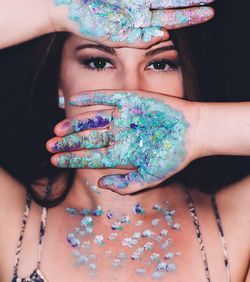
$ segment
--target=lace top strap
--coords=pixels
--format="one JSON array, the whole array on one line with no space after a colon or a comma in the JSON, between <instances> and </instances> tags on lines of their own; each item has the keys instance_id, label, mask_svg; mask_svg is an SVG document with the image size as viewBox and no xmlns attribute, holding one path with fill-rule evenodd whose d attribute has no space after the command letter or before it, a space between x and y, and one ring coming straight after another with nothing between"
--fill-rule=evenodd
<instances>
[{"instance_id":1,"label":"lace top strap","mask_svg":"<svg viewBox=\"0 0 250 282\"><path fill-rule=\"evenodd\" d=\"M47 208L43 207L41 218L40 224L39 237L38 255L38 262L37 267L40 268L41 262L41 255L44 239L45 230L47 214Z\"/></svg>"},{"instance_id":2,"label":"lace top strap","mask_svg":"<svg viewBox=\"0 0 250 282\"><path fill-rule=\"evenodd\" d=\"M18 270L20 258L20 254L23 240L24 234L28 219L29 211L30 213L31 202L32 202L30 194L26 193L26 201L21 230L18 241L16 253L15 257L14 270L14 277L18 277ZM41 261L41 255L43 244L44 239L45 229L47 214L47 208L43 207L41 217L40 224L39 237L38 256L37 269L40 269Z\"/></svg>"},{"instance_id":3,"label":"lace top strap","mask_svg":"<svg viewBox=\"0 0 250 282\"><path fill-rule=\"evenodd\" d=\"M226 268L227 274L227 281L230 282L231 282L231 277L229 263L227 247L222 226L221 218L219 212L216 200L216 195L214 194L212 195L211 196L211 202L213 210L215 216L218 229L219 232L222 245L223 248L224 262Z\"/></svg>"},{"instance_id":4,"label":"lace top strap","mask_svg":"<svg viewBox=\"0 0 250 282\"><path fill-rule=\"evenodd\" d=\"M195 208L194 203L192 199L191 195L187 189L186 190L186 200L188 204L189 208L189 210L191 214L195 228L196 235L198 240L202 256L205 273L206 277L206 281L210 282L211 280L208 266L208 262L203 241L202 235L200 230L200 226L199 222Z\"/></svg>"},{"instance_id":5,"label":"lace top strap","mask_svg":"<svg viewBox=\"0 0 250 282\"><path fill-rule=\"evenodd\" d=\"M23 237L25 230L26 225L27 223L28 217L30 210L31 202L31 198L29 194L27 192L26 196L26 200L25 209L23 217L22 225L21 230L18 241L15 257L14 272L14 276L17 276L18 267L20 258L21 247L22 245Z\"/></svg>"}]
</instances>

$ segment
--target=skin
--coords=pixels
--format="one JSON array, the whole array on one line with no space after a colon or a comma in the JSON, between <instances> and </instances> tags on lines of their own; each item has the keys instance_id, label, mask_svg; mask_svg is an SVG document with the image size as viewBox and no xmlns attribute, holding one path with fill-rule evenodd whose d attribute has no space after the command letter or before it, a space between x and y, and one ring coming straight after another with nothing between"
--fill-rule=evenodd
<instances>
[{"instance_id":1,"label":"skin","mask_svg":"<svg viewBox=\"0 0 250 282\"><path fill-rule=\"evenodd\" d=\"M243 217L248 211L250 193L249 189L250 179L248 178L228 187L218 193L217 198L227 242L229 249L233 281L242 282L249 281L245 279L248 270L249 254L245 247L249 245L249 232L248 217ZM65 242L65 237L75 224L79 223L71 220L64 210L65 206L61 206L56 208L50 209L42 255L42 269L49 281L57 282L62 281L79 281L84 276L86 281L90 281L87 274L81 269L77 269L72 266L71 250ZM1 224L0 235L0 251L6 255L0 257L0 275L1 281L6 282L11 280L12 276L14 255L16 250L16 245L20 230L24 207L25 188L2 169L0 169L0 177L1 181L0 190L1 194L0 203L1 208L0 219ZM166 186L164 197L169 200L178 211L176 215L185 233L185 237L181 231L179 236L174 236L175 246L185 254L178 262L178 280L175 276L168 281L185 281L186 274L192 274L192 281L197 282L204 281L204 276L199 248L194 233L194 229L183 198L183 193L178 186ZM216 230L215 224L210 204L206 195L193 190L192 193L203 229L204 239L213 281L218 282L225 279L225 272L222 260L222 250L217 232L206 232L206 230ZM18 275L27 276L35 269L37 258L38 234L41 212L41 208L33 203L23 242L21 262ZM150 199L150 203L158 201L159 193L149 194L145 193L144 200ZM77 203L77 197L86 198L86 192L81 191L71 199L75 202L68 203L68 197L66 205ZM119 281L124 282L132 278L128 267ZM124 197L124 206L132 203L135 199ZM109 279L113 281L112 277L103 276L103 279ZM103 229L105 222L101 222L99 227ZM6 235L9 239L6 245ZM237 229L237 236L234 235ZM58 257L63 258L58 261ZM239 245L239 237L241 242Z\"/></svg>"},{"instance_id":2,"label":"skin","mask_svg":"<svg viewBox=\"0 0 250 282\"><path fill-rule=\"evenodd\" d=\"M87 92L92 86L91 79L94 71L95 75L95 89L140 89L146 91L156 91L164 95L171 93L171 95L179 98L183 98L182 79L181 69L179 67L174 71L161 72L153 70L148 70L146 66L155 58L146 58L145 51L133 49L116 49L116 56L104 53L116 63L116 67L108 65L108 69L104 71L100 71L85 69L79 62L79 54L74 54L73 50L84 41L72 36L65 45L63 55L59 94L64 95L67 101L76 93ZM181 187L177 184L167 185L168 189L161 190L157 188L134 196L120 196L107 190L102 190L100 195L91 193L86 186L82 196L83 191L78 188L82 186L82 178L87 179L90 184L96 184L103 175L115 173L126 173L126 170L119 170L85 169L83 170L77 170L77 174L75 183L71 192L65 203L68 206L72 206L76 207L101 205L105 209L110 207L108 203L113 202L114 209L122 212L129 213L131 209L131 204L136 204L137 201L142 202L148 206L152 203L163 197L167 197L174 205L180 216L178 220L186 229L187 242L182 238L174 237L176 243L178 247L187 253L193 249L197 255L184 258L190 260L188 264L186 260L178 264L179 269L190 271L190 262L199 265L201 270L202 268L200 257L198 246L194 234L194 230L189 217L187 215L186 205L183 200L183 192ZM212 246L217 245L218 254L215 256L208 251L208 260L213 260L213 263L210 262L210 269L214 269L214 280L218 277L223 277L224 273L224 267L220 260L221 256L219 244L219 238L215 234L209 238L205 234L205 241ZM196 199L196 203L203 203L200 207L200 213L204 215L203 220L203 224L207 230L211 230L215 227L212 213L207 196L193 191L193 195ZM113 112L113 108L103 105L97 105L89 107L77 108L66 103L66 112L69 119L73 116L80 115L93 116L96 112L105 111ZM248 252L245 251L242 258L245 263L240 269L234 269L234 273L236 281L242 281L243 277L246 273ZM81 55L85 58L90 55L103 56L103 51L88 48L81 51ZM174 58L177 54L175 50L169 50L157 55L157 58ZM227 192L221 192L220 200L221 206L228 205L223 201L223 197L228 200L231 196L226 196ZM224 219L224 227L234 239L233 230L225 223L226 219ZM55 130L59 136L67 132L67 128L62 131L59 124ZM194 280L200 281L204 278L201 271L194 276ZM154 49L163 45L168 47L173 42L167 41L151 48ZM237 259L238 251L232 247L232 256L231 260ZM128 276L124 273L124 282ZM86 77L86 80L82 81L81 77ZM185 262L189 267L185 270ZM166 94L162 92L162 89L166 90ZM108 224L104 220L102 224ZM248 245L245 238L245 246ZM105 279L113 279L110 276ZM231 190L227 190L229 194ZM225 210L225 218L227 218Z\"/></svg>"},{"instance_id":3,"label":"skin","mask_svg":"<svg viewBox=\"0 0 250 282\"><path fill-rule=\"evenodd\" d=\"M50 210L42 256L42 268L49 281L58 282L79 281L83 276L86 282L88 276L73 267L69 247L65 243L65 235L79 222L74 222L65 214L64 207L69 206L81 207L86 206L95 207L100 199L94 197L93 193L79 188L82 184L81 177L76 179L71 193L62 205ZM250 281L246 277L249 265L249 241L249 231L248 216L243 216L249 213L250 184L250 179L246 178L235 184L220 191L217 196L227 241L229 248L232 271L233 281ZM192 281L196 282L205 280L202 269L199 249L194 234L194 229L183 199L183 192L179 184L169 185L164 186L168 189L160 189L133 196L123 196L121 205L121 197L109 191L103 193L101 201L110 203L110 199L117 210L122 206L124 210L139 200L148 206L151 202L157 202L163 197L168 199L178 211L178 220L182 225L185 231L185 235L175 239L175 245L184 252L185 256L178 265L179 269L178 277L179 281L185 281L187 277L192 277ZM60 13L56 12L54 8L49 8L52 21L43 5L48 1L26 1L27 5L23 5L20 1L8 1L1 1L0 8L1 14L0 18L4 24L0 26L5 30L9 22L9 32L0 32L7 37L2 38L0 48L6 47L55 30L66 30L76 33L77 28L69 23L65 24L67 14L64 9L60 9ZM0 168L0 222L1 226L0 233L0 252L5 255L0 256L0 280L4 282L10 281L12 277L13 262L23 214L25 194L25 188L11 176ZM24 276L29 275L36 266L39 223L41 214L41 208L33 203L23 243L19 275ZM212 272L212 281L223 281L225 273L221 255L221 249L218 234L204 231L209 261ZM197 207L203 230L215 230L216 228L207 196L196 191L192 191ZM136 76L131 75L131 80L126 80L131 72L136 71L133 67L133 61L131 61L131 67L123 78L123 85L118 85L120 90L123 86L129 87L124 89L141 89L150 90L150 86L144 78L143 82ZM122 277L118 277L120 282L129 281L133 278L128 267ZM113 281L113 277L108 277L107 267L104 263L102 281ZM41 190L46 184L46 179L34 188ZM155 83L151 91L156 92L163 90ZM179 92L172 89L171 96L182 97ZM62 179L56 183L55 189L59 189L62 184ZM19 14L22 18L22 25L18 25L20 18L14 16ZM106 222L100 222L100 231ZM71 56L65 52L63 59ZM177 281L175 276L167 281ZM79 81L83 82L82 77L78 77ZM11 10L13 17L8 16ZM91 80L85 80L86 85ZM59 92L66 91L64 87ZM64 69L68 76L71 74ZM103 80L103 87L107 81ZM92 179L97 182L98 177ZM78 109L79 114L83 109Z\"/></svg>"},{"instance_id":4,"label":"skin","mask_svg":"<svg viewBox=\"0 0 250 282\"><path fill-rule=\"evenodd\" d=\"M145 5L137 5L138 1L130 1L130 7L127 0L121 1L89 1L90 7L83 5L81 9L82 14L76 17L75 12L68 8L72 6L73 1L69 0L65 5L65 1L43 0L24 0L26 2L2 0L0 3L0 31L1 37L0 48L5 48L48 33L59 31L66 31L96 42L108 43L108 39L113 37L116 47L126 46L130 40L129 46L133 47L135 42L141 48L154 44L159 40L159 36L164 32L163 40L169 37L167 29L174 29L201 23L205 22L213 17L214 13L213 8L201 7L192 7L198 5L196 0L184 1L159 1L145 1ZM99 13L94 12L90 12L96 6L102 14L101 7L106 11L116 11L115 15L111 13L108 22L106 15L100 19ZM122 29L125 36L114 36L117 31L117 26L121 26L121 20L126 22ZM93 29L88 27L93 25L98 32L93 33ZM203 4L208 4L214 1L203 0ZM124 9L125 5L127 10L125 14L120 8ZM151 15L154 21L154 25L151 25ZM122 6L114 9L115 4ZM101 28L97 24L101 22ZM104 6L99 3L106 3ZM154 10L150 10L150 5ZM12 17L8 17L11 12Z\"/></svg>"},{"instance_id":5,"label":"skin","mask_svg":"<svg viewBox=\"0 0 250 282\"><path fill-rule=\"evenodd\" d=\"M161 100L169 93L174 93L173 95L177 97L182 97L183 95L181 70L178 64L178 55L171 41L157 44L148 50L133 49L133 51L128 48L116 49L110 49L115 52L111 54L105 52L111 50L103 47L84 40L77 41L77 37L71 37L65 45L64 52L71 57L65 56L62 62L61 80L60 84L59 95L64 95L66 101L69 101L70 97L75 93L93 88L93 83L91 78L94 71L96 80L94 88L99 89L141 89L147 91L155 91L160 92L160 89L164 89L165 93L158 95ZM93 65L89 60L93 55L97 57L104 56L108 62L103 61L106 64L104 70L91 70L82 64L86 63ZM66 111L68 118L74 116L80 112L86 116L86 119L92 117L86 115L86 111L89 112L88 107L82 108L73 107L66 103ZM146 184L149 187L153 187L157 183L161 183L167 174L166 170L158 180L152 178L149 180L150 184ZM93 174L101 178L106 174L103 170L99 169L91 172L89 180L93 179ZM99 111L103 111L108 108L113 109L112 105L97 105L91 107ZM49 150L55 145L53 142L59 139L54 139L46 145ZM130 191L135 191L138 182L130 185ZM68 133L70 132L64 122L63 127L63 131ZM142 97L146 95L147 98L154 98L148 93L141 93ZM128 167L133 167L133 163L129 161L124 164ZM155 67L158 63L162 69L156 70ZM73 56L72 55L72 48L77 50ZM111 174L115 173L115 170L110 169ZM52 161L53 163L57 162L56 157ZM96 114L96 112L91 111L91 115ZM59 124L58 132L62 129ZM194 131L190 128L190 135ZM138 188L144 185L143 181ZM184 124L187 122L182 117ZM85 77L84 81L79 77ZM90 175L88 171L85 175ZM183 149L181 145L180 152ZM85 174L85 171L79 172ZM152 174L158 174L157 171ZM85 130L85 134L89 131Z\"/></svg>"},{"instance_id":6,"label":"skin","mask_svg":"<svg viewBox=\"0 0 250 282\"><path fill-rule=\"evenodd\" d=\"M97 38L108 37L110 41L119 42L133 43L138 40L145 42L150 42L155 37L160 37L164 35L162 28L169 28L172 26L176 28L194 24L208 20L212 16L213 12L210 8L206 7L178 10L174 10L167 13L164 9L186 7L201 4L207 4L212 2L205 0L204 2L190 1L117 1L107 1L103 2L98 0L83 1L73 0L55 0L55 5L66 5L70 11L68 13L69 19L77 23L80 29L80 33L84 36L90 38Z\"/></svg>"},{"instance_id":7,"label":"skin","mask_svg":"<svg viewBox=\"0 0 250 282\"><path fill-rule=\"evenodd\" d=\"M42 269L48 280L54 282L79 281L83 276L86 281L92 281L87 272L82 268L77 270L73 265L73 260L71 256L71 247L66 242L66 235L79 224L79 219L73 220L65 211L65 207L74 207L80 209L84 207L95 208L99 203L105 211L110 207L110 202L115 210L122 213L131 214L131 209L138 201L144 206L149 206L166 198L177 212L176 219L182 226L181 232L173 234L174 246L184 254L177 263L178 271L178 278L174 275L169 277L169 281L184 281L189 274L194 282L204 281L204 272L199 247L195 236L194 229L184 198L183 188L177 183L169 183L164 186L133 195L122 196L107 190L103 190L98 195L92 192L83 182L83 178L89 181L90 185L96 184L99 178L108 173L117 172L124 173L128 170L87 170L77 170L76 178L70 193L63 203L57 207L49 210L48 220L46 226L46 233L42 256ZM64 95L67 101L76 93L84 91L103 89L123 90L132 89L140 89L142 95L158 95L151 92L159 92L167 99L167 94L180 98L183 98L182 78L181 69L164 73L148 69L148 65L153 59L162 57L174 60L177 54L175 50L169 50L151 57L145 56L146 50L128 49L117 49L117 55L112 57L117 67L102 72L90 70L83 67L81 63L83 57L103 54L103 51L93 49L93 48L75 51L76 47L90 42L71 35L65 45L63 52L58 94ZM249 257L249 237L249 227L247 215L249 211L250 179L248 178L219 192L217 196L224 229L229 250L233 281L243 282L247 272ZM3 282L10 281L12 273L14 256L23 213L25 193L24 187L1 169L0 174L0 190L1 194L0 201L1 210L0 217L0 251L6 255L0 257L0 277ZM221 246L208 196L195 190L191 190L202 227L209 265L213 281L219 282L225 278L225 271L223 263ZM29 275L34 270L37 259L37 243L41 208L33 204L24 240L19 274L23 276ZM90 117L101 111L111 113L115 111L113 107L101 105L82 108L73 107L66 102L66 114L69 119L79 114ZM104 259L100 267L101 281L115 281L116 271L107 271L109 265ZM117 278L121 282L133 280L140 281L137 276L133 276L133 264L123 269L122 275ZM109 226L109 222L103 217L95 227L97 231L105 235L105 226ZM55 186L55 191L59 191L63 184L63 179L59 179ZM45 179L34 188L41 191L46 183ZM153 50L161 45L168 46L173 43L169 41L152 47ZM150 212L144 222L149 224L153 216ZM116 251L118 246L112 245L112 252ZM205 232L213 229L214 232ZM144 278L143 281L152 281ZM105 53L106 57L111 55ZM95 78L93 82L93 73Z\"/></svg>"},{"instance_id":8,"label":"skin","mask_svg":"<svg viewBox=\"0 0 250 282\"><path fill-rule=\"evenodd\" d=\"M112 144L104 154L101 150L82 154L82 155L71 153L59 156L57 162L57 167L84 168L112 168L122 166L129 166L138 167L138 170L126 176L114 176L107 177L102 180L105 186L113 186L122 189L126 188L130 183L137 182L144 184L164 179L169 173L179 167L185 158L186 153L185 148L184 137L189 126L182 113L177 111L155 99L147 99L132 92L128 93L121 93L117 92L109 96L104 93L99 93L92 95L81 95L78 101L70 102L74 105L104 104L105 105L116 106L121 116L118 118L114 118L114 122L109 124L112 128L113 134L109 131L114 137L112 141L107 146ZM99 122L102 127L104 118L97 116L93 121L93 127ZM99 142L96 147L94 143L92 148L99 148ZM103 126L108 126L105 122Z\"/></svg>"}]
</instances>

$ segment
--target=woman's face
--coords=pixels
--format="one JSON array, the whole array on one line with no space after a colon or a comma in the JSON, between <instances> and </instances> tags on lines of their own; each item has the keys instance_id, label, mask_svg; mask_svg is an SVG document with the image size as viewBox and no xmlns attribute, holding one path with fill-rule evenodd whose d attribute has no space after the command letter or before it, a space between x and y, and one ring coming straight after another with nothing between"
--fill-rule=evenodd
<instances>
[{"instance_id":1,"label":"woman's face","mask_svg":"<svg viewBox=\"0 0 250 282\"><path fill-rule=\"evenodd\" d=\"M124 48L114 48L104 45L100 45L73 35L68 38L63 49L60 76L60 81L59 94L65 96L66 100L71 96L83 91L92 90L102 90L106 89L117 90L140 90L159 93L176 97L183 98L183 85L181 67L180 69L178 54L172 41L170 40L153 45L148 49ZM71 116L83 111L76 108L66 107L67 116Z\"/></svg>"}]
</instances>

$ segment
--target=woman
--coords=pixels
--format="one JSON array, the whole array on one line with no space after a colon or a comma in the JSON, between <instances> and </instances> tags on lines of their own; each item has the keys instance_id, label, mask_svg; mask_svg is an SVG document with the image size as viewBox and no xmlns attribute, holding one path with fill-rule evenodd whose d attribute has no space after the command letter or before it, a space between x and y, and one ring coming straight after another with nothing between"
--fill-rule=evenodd
<instances>
[{"instance_id":1,"label":"woman","mask_svg":"<svg viewBox=\"0 0 250 282\"><path fill-rule=\"evenodd\" d=\"M171 159L173 164L168 171L162 166L152 172L147 168L142 180L137 178L126 182L116 194L108 190L99 190L97 185L106 184L99 180L102 176L135 171L133 155L124 165L117 163L109 165L101 163L93 169L90 161L78 162L66 159L61 163L55 155L51 161L58 166L77 166L85 169L77 169L74 176L69 176L65 194L64 192L65 180L68 176L65 172L55 172L60 175L55 178L49 176L56 173L43 173L48 178L34 177L38 181L33 185L33 190L27 185L35 201L56 206L49 210L45 229L46 209L32 203L25 235L21 234L22 250L19 264L20 247L18 249L13 281L21 281L21 277L28 277L32 270L37 269L31 276L31 281L67 281L103 281L112 280L151 281L157 279L176 281L185 281L191 277L192 281L228 281L231 273L231 281L246 281L249 258L247 214L249 203L249 177L218 192L215 198L191 188L188 193L179 178L166 182L163 181L183 168L192 160L202 156L218 154L242 154L249 155L249 136L243 132L243 127L248 125L249 104L208 105L201 103L192 103L178 98L192 99L185 74L187 63L183 59L185 53L178 44L178 35L170 40L158 41L148 49L122 48L113 48L112 44L106 45L100 44L72 35L52 37L49 59L60 57L60 71L57 96L64 96L67 102L73 99L74 105L87 106L94 101L98 105L90 108L76 108L65 102L67 120L57 125L55 131L58 137L48 142L47 149L54 152L75 150L75 154L94 154L96 148L104 148L116 142L116 135L129 132L117 123L122 110L128 114L122 117L134 118L140 116L132 111L149 109L149 113L155 112L150 108L149 99L171 125L163 124L160 129L172 130L180 140L174 152L179 158ZM26 194L24 186L2 170L1 172L2 242L8 235L8 244L1 244L1 251L7 255L1 261L1 281L8 281L13 277L12 268ZM151 137L145 131L152 127L147 124L141 125L139 120L137 124L132 123L131 131L141 127L140 136ZM223 233L218 233L214 214L219 225L221 216L227 244L220 245L220 239L224 240ZM168 151L176 144L169 132L163 138ZM145 145L138 141L134 141L138 146L134 151L128 146L126 154L135 154ZM41 211L42 215L40 228L39 259L36 258L37 241ZM235 123L228 123L228 131L223 130L226 122L220 121L222 117L228 120L233 115ZM60 142L62 136L81 131L80 136L71 136ZM26 225L30 202L28 197L26 204L26 213L24 219ZM159 118L152 115L146 122L155 121L159 124ZM172 117L177 117L177 127L171 127ZM99 98L94 94L90 95L89 90L99 90ZM74 94L85 92L80 101ZM102 118L103 123L95 123L95 117ZM46 93L46 101L56 100ZM133 105L127 113L123 106ZM107 187L117 191L117 187L113 185ZM197 224L196 209L201 226ZM239 121L242 125L239 129L235 126ZM115 91L102 91L98 89L110 89ZM13 208L9 209L9 202L13 203ZM204 252L201 237L205 243ZM114 184L120 183L112 178ZM218 216L216 201L220 212ZM151 147L147 147L147 152L151 151ZM154 188L139 192L145 188ZM62 200L53 200L59 196ZM80 267L73 267L74 262ZM212 124L217 123L216 130ZM239 245L238 235L242 241ZM144 110L143 117L148 114ZM209 139L212 135L213 143ZM153 159L152 155L145 155ZM12 222L11 229L8 222ZM223 144L227 140L227 146Z\"/></svg>"}]
</instances>

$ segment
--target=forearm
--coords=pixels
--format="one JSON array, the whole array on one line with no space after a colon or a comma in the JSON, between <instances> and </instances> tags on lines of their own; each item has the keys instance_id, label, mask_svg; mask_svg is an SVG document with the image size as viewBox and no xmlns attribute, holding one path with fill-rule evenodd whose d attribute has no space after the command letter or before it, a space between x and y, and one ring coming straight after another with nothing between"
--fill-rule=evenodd
<instances>
[{"instance_id":1,"label":"forearm","mask_svg":"<svg viewBox=\"0 0 250 282\"><path fill-rule=\"evenodd\" d=\"M218 155L235 155L250 156L250 102L242 102L240 103L200 103L200 113L198 129L201 148L201 156Z\"/></svg>"},{"instance_id":2,"label":"forearm","mask_svg":"<svg viewBox=\"0 0 250 282\"><path fill-rule=\"evenodd\" d=\"M0 0L0 49L11 46L42 35L55 31L55 27L54 27L48 12L49 8L54 4L52 0L11 0Z\"/></svg>"}]
</instances>

